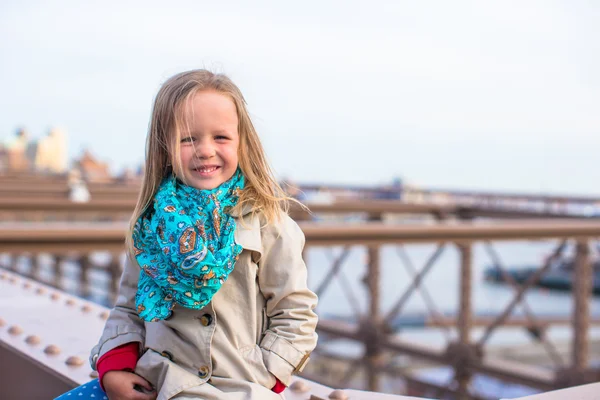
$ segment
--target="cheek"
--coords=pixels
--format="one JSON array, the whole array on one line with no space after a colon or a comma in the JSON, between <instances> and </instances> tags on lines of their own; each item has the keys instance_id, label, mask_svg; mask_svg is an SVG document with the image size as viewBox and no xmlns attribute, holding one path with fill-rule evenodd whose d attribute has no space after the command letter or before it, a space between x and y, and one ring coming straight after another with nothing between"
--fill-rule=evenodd
<instances>
[{"instance_id":1,"label":"cheek","mask_svg":"<svg viewBox=\"0 0 600 400\"><path fill-rule=\"evenodd\" d=\"M237 150L234 150L231 152L230 161L236 169L237 167L239 162Z\"/></svg>"},{"instance_id":2,"label":"cheek","mask_svg":"<svg viewBox=\"0 0 600 400\"><path fill-rule=\"evenodd\" d=\"M193 150L190 145L185 147L183 147L180 149L180 153L179 155L182 162L182 163L186 163L187 162L191 159L193 154Z\"/></svg>"},{"instance_id":3,"label":"cheek","mask_svg":"<svg viewBox=\"0 0 600 400\"><path fill-rule=\"evenodd\" d=\"M184 171L187 170L191 163L192 153L189 148L181 148L178 156L173 157L171 161L174 170L178 175L184 174Z\"/></svg>"},{"instance_id":4,"label":"cheek","mask_svg":"<svg viewBox=\"0 0 600 400\"><path fill-rule=\"evenodd\" d=\"M238 154L238 150L237 145L231 145L223 149L223 153L229 160L236 161L237 164Z\"/></svg>"}]
</instances>

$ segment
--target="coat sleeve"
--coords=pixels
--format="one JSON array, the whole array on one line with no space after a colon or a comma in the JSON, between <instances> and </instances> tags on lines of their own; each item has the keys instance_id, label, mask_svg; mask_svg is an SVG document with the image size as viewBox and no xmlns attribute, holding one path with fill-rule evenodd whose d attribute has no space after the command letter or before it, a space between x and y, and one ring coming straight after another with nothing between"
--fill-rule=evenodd
<instances>
[{"instance_id":1,"label":"coat sleeve","mask_svg":"<svg viewBox=\"0 0 600 400\"><path fill-rule=\"evenodd\" d=\"M302 255L305 239L300 227L286 214L280 222L262 228L263 253L258 263L259 287L266 300L266 310L269 322L267 330L260 343L265 363L269 371L287 386L291 383L291 377L293 373L301 371L311 352L316 346L317 340L316 327L318 318L314 311L317 304L317 296L307 287L307 270Z\"/></svg>"},{"instance_id":2,"label":"coat sleeve","mask_svg":"<svg viewBox=\"0 0 600 400\"><path fill-rule=\"evenodd\" d=\"M132 342L144 343L145 335L145 327L144 322L138 316L135 306L135 297L139 277L140 269L136 262L132 262L127 256L120 282L120 286L117 299L114 307L111 311L105 325L103 332L97 345L92 349L90 357L90 364L95 371L97 360L109 351L124 344Z\"/></svg>"}]
</instances>

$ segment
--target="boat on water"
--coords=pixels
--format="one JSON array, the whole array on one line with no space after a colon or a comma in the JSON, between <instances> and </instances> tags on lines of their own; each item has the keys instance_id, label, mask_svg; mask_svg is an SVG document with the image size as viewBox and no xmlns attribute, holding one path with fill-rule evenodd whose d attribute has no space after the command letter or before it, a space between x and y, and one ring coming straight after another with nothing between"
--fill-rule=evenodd
<instances>
[{"instance_id":1,"label":"boat on water","mask_svg":"<svg viewBox=\"0 0 600 400\"><path fill-rule=\"evenodd\" d=\"M541 276L534 286L561 291L572 291L575 280L575 261L572 259L564 259L553 263L550 267L548 271ZM506 274L517 282L522 284L526 281L542 267L540 266L521 266L504 269ZM484 272L484 280L501 283L508 283L506 277L498 266L493 265L486 268ZM600 259L595 259L592 264L593 271L592 276L593 280L592 285L592 291L594 295L600 295Z\"/></svg>"}]
</instances>

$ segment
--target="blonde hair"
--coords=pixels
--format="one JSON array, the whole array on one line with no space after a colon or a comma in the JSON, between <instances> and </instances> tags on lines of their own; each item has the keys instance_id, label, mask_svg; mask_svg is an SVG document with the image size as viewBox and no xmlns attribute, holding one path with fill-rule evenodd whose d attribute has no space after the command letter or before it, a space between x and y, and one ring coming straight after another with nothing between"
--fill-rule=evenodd
<instances>
[{"instance_id":1,"label":"blonde hair","mask_svg":"<svg viewBox=\"0 0 600 400\"><path fill-rule=\"evenodd\" d=\"M227 76L201 69L180 73L167 80L158 91L154 103L146 144L146 159L142 184L135 209L131 218L126 243L126 247L130 256L134 256L133 231L137 221L151 205L154 197L163 179L174 170L171 161L181 168L179 152L182 127L186 126L184 107L196 93L205 90L211 90L229 96L237 108L239 143L238 152L239 166L245 178L245 187L232 214L241 214L242 210L249 208L253 214L261 213L267 224L276 222L283 212L287 213L289 209L289 201L297 202L288 196L278 183L268 163L262 145L248 113L245 100L240 90Z\"/></svg>"}]
</instances>

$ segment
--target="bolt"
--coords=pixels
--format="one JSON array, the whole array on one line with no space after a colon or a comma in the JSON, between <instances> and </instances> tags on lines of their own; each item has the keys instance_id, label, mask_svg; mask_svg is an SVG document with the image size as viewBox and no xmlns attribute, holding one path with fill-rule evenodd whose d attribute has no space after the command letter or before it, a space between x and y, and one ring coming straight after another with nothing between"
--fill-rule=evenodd
<instances>
[{"instance_id":1,"label":"bolt","mask_svg":"<svg viewBox=\"0 0 600 400\"><path fill-rule=\"evenodd\" d=\"M49 355L56 355L60 353L61 351L59 347L55 345L49 345L44 349L44 353L48 354Z\"/></svg>"},{"instance_id":2,"label":"bolt","mask_svg":"<svg viewBox=\"0 0 600 400\"><path fill-rule=\"evenodd\" d=\"M328 397L333 400L348 400L349 398L347 394L344 391L340 390L334 390Z\"/></svg>"},{"instance_id":3,"label":"bolt","mask_svg":"<svg viewBox=\"0 0 600 400\"><path fill-rule=\"evenodd\" d=\"M26 343L32 345L36 345L40 343L41 341L41 339L37 336L33 335L29 335L25 340Z\"/></svg>"},{"instance_id":4,"label":"bolt","mask_svg":"<svg viewBox=\"0 0 600 400\"><path fill-rule=\"evenodd\" d=\"M310 385L303 381L298 380L294 382L293 382L291 386L290 385L290 390L297 393L304 393L309 391L310 389Z\"/></svg>"},{"instance_id":5,"label":"bolt","mask_svg":"<svg viewBox=\"0 0 600 400\"><path fill-rule=\"evenodd\" d=\"M76 356L70 356L65 362L67 365L76 367L79 366L83 365L84 361L80 358Z\"/></svg>"},{"instance_id":6,"label":"bolt","mask_svg":"<svg viewBox=\"0 0 600 400\"><path fill-rule=\"evenodd\" d=\"M10 335L20 335L23 331L23 330L20 326L16 325L14 325L10 327L8 331Z\"/></svg>"}]
</instances>

